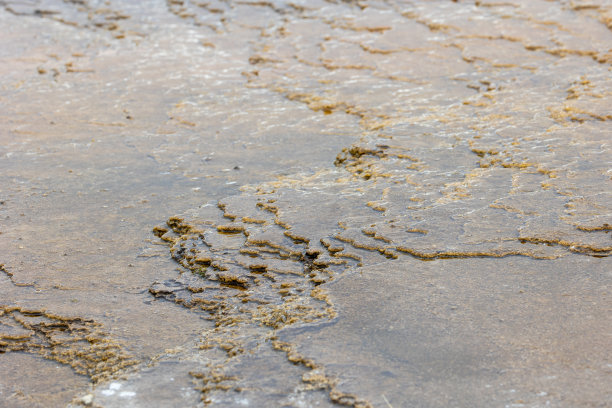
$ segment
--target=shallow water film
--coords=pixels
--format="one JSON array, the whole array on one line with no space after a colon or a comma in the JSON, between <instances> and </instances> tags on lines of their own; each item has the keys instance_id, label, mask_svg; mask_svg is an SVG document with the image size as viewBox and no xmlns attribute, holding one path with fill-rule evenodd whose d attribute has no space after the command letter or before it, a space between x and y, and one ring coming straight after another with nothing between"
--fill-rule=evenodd
<instances>
[{"instance_id":1,"label":"shallow water film","mask_svg":"<svg viewBox=\"0 0 612 408\"><path fill-rule=\"evenodd\" d=\"M612 4L606 0L449 1L349 0L238 1L222 0L0 0L0 406L5 407L502 407L612 407Z\"/></svg>"}]
</instances>

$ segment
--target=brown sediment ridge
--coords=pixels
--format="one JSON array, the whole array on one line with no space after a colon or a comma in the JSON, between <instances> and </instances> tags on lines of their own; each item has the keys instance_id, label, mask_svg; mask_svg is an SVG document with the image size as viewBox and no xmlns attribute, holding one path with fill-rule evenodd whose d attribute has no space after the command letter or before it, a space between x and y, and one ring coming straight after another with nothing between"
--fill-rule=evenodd
<instances>
[{"instance_id":1,"label":"brown sediment ridge","mask_svg":"<svg viewBox=\"0 0 612 408\"><path fill-rule=\"evenodd\" d=\"M208 206L204 212L212 216L206 222L193 225L180 217L173 217L167 222L169 229L159 237L170 244L173 258L194 275L188 276L183 274L175 280L154 283L149 290L152 295L204 313L206 318L214 322L215 329L207 331L200 348L204 350L218 348L226 352L228 360L241 358L252 346L273 339L275 331L294 324L309 324L332 320L336 315L333 305L320 285L331 280L356 260L339 256L337 251L325 251L324 247L314 249L308 245L308 240L291 234L282 226L277 225L270 217L261 223L252 224L233 221L238 225L231 228L232 234L227 234L225 229L215 223L227 218L228 205ZM202 401L209 404L211 391L241 390L240 379L223 375L223 366L216 366L205 372L195 372L191 375L202 384L197 387L202 391ZM315 384L315 375L307 372L304 376L305 390L327 390L333 402L354 407L365 407L370 405L356 397L342 394L334 388L332 378L325 376ZM313 363L305 364L303 359L297 359L288 354L289 362L303 366L312 372L321 369ZM273 347L286 352L288 346L275 342ZM155 233L160 234L166 229L158 228ZM264 214L256 218L266 218Z\"/></svg>"},{"instance_id":2,"label":"brown sediment ridge","mask_svg":"<svg viewBox=\"0 0 612 408\"><path fill-rule=\"evenodd\" d=\"M38 4L20 4L8 1L0 3L0 5L8 12L17 16L31 16L49 19L68 26L93 30L105 30L111 32L114 38L118 39L122 39L130 35L134 35L141 36L141 34L123 27L121 22L130 19L130 16L117 9L113 9L109 3L100 8L91 4L87 1L67 1L62 5L69 8L70 12L56 10L53 4L48 4L52 9L45 9L37 8ZM69 72L86 72L88 71L74 70Z\"/></svg>"},{"instance_id":3,"label":"brown sediment ridge","mask_svg":"<svg viewBox=\"0 0 612 408\"><path fill-rule=\"evenodd\" d=\"M612 246L599 247L578 242L569 241L562 239L527 237L519 238L520 242L525 243L527 242L537 244L558 245L564 247L573 252L595 256L608 256L612 254ZM593 229L587 231L609 231L606 229Z\"/></svg>"},{"instance_id":4,"label":"brown sediment ridge","mask_svg":"<svg viewBox=\"0 0 612 408\"><path fill-rule=\"evenodd\" d=\"M0 272L4 273L9 279L13 285L20 287L32 287L35 286L31 283L21 283L16 281L13 273L8 271L5 266L4 264L0 264Z\"/></svg>"},{"instance_id":5,"label":"brown sediment ridge","mask_svg":"<svg viewBox=\"0 0 612 408\"><path fill-rule=\"evenodd\" d=\"M326 375L324 369L311 360L306 358L295 350L295 346L289 343L279 341L278 339L272 338L272 344L275 349L286 353L288 360L294 364L304 366L310 370L302 376L302 381L307 384L308 389L322 389L327 391L332 402L339 405L357 408L371 408L372 406L369 402L356 396L339 391L336 387L336 382L334 378Z\"/></svg>"},{"instance_id":6,"label":"brown sediment ridge","mask_svg":"<svg viewBox=\"0 0 612 408\"><path fill-rule=\"evenodd\" d=\"M6 304L0 305L0 354L12 352L30 353L69 366L77 373L89 377L94 384L123 376L133 371L140 362L124 350L124 346L114 341L100 324L91 319L63 316L51 313L43 309L33 309ZM0 272L4 273L16 287L35 287L35 284L15 282L13 273L9 272L4 265L0 263Z\"/></svg>"},{"instance_id":7,"label":"brown sediment ridge","mask_svg":"<svg viewBox=\"0 0 612 408\"><path fill-rule=\"evenodd\" d=\"M125 373L140 362L125 352L119 344L112 341L102 329L101 325L91 320L74 317L65 317L52 314L42 310L30 310L15 306L0 306L0 354L10 352L23 352L38 355L50 360L70 366L79 374L88 376L93 383L109 380Z\"/></svg>"}]
</instances>

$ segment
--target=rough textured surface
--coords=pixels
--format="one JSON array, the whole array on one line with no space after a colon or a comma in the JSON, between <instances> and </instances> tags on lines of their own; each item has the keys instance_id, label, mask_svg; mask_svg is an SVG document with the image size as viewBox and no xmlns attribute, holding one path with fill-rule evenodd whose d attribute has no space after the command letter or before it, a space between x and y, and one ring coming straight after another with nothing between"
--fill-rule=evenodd
<instances>
[{"instance_id":1,"label":"rough textured surface","mask_svg":"<svg viewBox=\"0 0 612 408\"><path fill-rule=\"evenodd\" d=\"M611 119L612 7L608 1L388 1L8 0L0 1L0 384L0 405L12 407L99 406L107 407L234 406L334 407L610 406L612 301Z\"/></svg>"}]
</instances>

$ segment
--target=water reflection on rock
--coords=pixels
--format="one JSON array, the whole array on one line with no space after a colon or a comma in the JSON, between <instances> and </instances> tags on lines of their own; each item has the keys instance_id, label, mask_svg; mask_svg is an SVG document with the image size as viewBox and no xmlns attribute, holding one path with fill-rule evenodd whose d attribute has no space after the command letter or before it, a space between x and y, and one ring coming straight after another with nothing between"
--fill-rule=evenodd
<instances>
[{"instance_id":1,"label":"water reflection on rock","mask_svg":"<svg viewBox=\"0 0 612 408\"><path fill-rule=\"evenodd\" d=\"M245 406L593 406L612 403L609 387L610 267L612 216L610 160L610 49L612 9L606 2L322 1L8 1L1 2L0 101L0 220L1 271L0 332L0 397L9 406ZM9 366L58 376L36 391ZM72 368L57 371L49 361Z\"/></svg>"}]
</instances>

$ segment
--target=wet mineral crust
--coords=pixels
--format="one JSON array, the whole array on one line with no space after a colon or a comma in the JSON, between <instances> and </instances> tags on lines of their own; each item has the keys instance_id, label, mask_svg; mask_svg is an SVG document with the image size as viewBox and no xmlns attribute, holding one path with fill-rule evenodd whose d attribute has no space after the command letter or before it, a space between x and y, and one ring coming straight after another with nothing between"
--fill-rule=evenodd
<instances>
[{"instance_id":1,"label":"wet mineral crust","mask_svg":"<svg viewBox=\"0 0 612 408\"><path fill-rule=\"evenodd\" d=\"M605 0L538 1L381 1L10 0L0 1L0 381L0 405L10 407L137 407L234 406L333 407L611 406L612 250L611 121L612 5Z\"/></svg>"}]
</instances>

